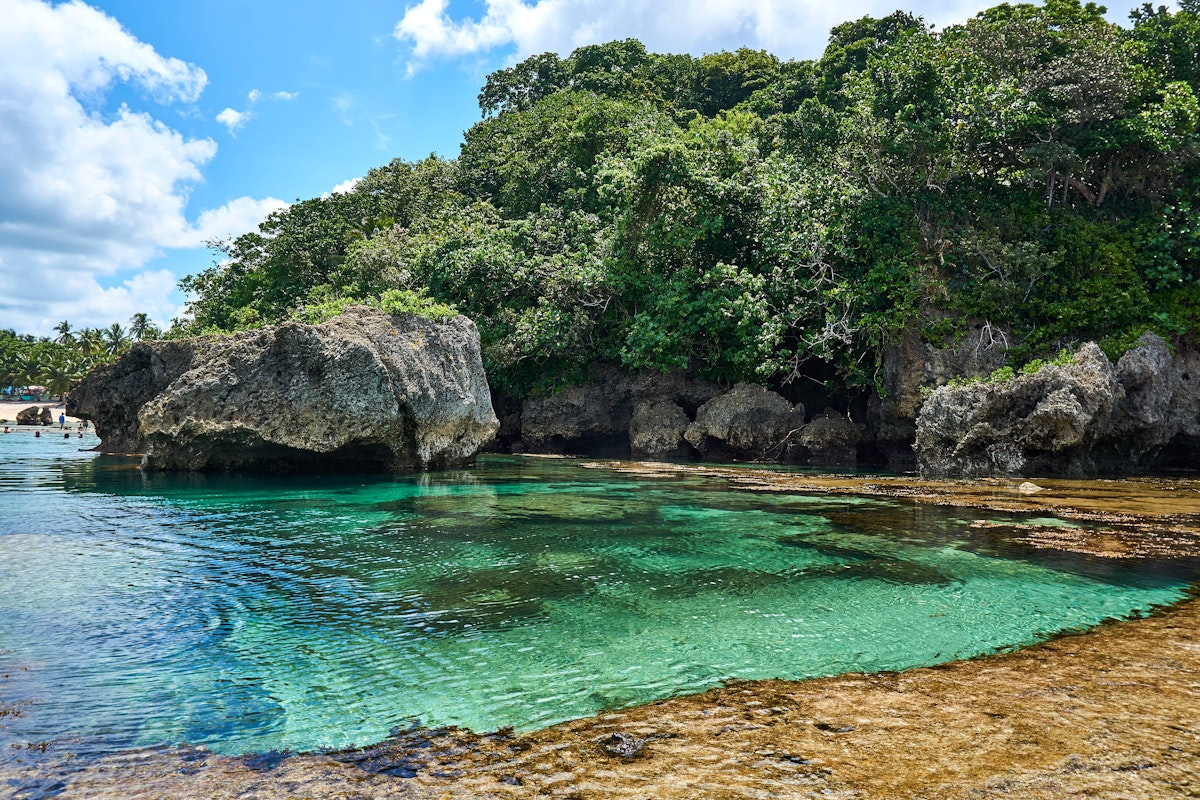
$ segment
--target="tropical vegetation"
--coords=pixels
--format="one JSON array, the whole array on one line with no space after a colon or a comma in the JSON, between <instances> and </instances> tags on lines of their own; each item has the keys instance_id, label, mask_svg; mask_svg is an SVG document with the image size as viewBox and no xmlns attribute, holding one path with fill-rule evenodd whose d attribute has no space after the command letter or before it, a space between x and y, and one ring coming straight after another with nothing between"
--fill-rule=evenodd
<instances>
[{"instance_id":1,"label":"tropical vegetation","mask_svg":"<svg viewBox=\"0 0 1200 800\"><path fill-rule=\"evenodd\" d=\"M489 75L478 97L483 118L466 133L457 158L398 159L371 171L350 191L299 202L273 214L254 231L217 244L214 266L182 281L192 301L169 335L238 330L291 318L324 319L352 301L380 304L400 297L416 312L468 314L479 326L492 383L520 397L579 379L597 361L634 369L683 367L705 377L784 384L800 378L864 389L879 385L882 353L905 335L940 343L964 335L966 318L1009 343L1013 368L1092 338L1115 355L1148 328L1177 343L1200 331L1200 0L1181 0L1178 10L1142 5L1123 27L1106 21L1104 7L1075 0L1047 0L1044 5L1001 4L942 31L905 12L835 26L820 59L794 62L749 49L697 56L652 54L636 39L582 47L566 57L544 53Z\"/></svg>"},{"instance_id":2,"label":"tropical vegetation","mask_svg":"<svg viewBox=\"0 0 1200 800\"><path fill-rule=\"evenodd\" d=\"M137 313L132 317L128 329L116 323L106 328L88 328L74 330L69 321L62 321L55 328L56 338L21 335L10 329L0 330L0 396L18 396L31 394L31 386L41 390L36 393L60 397L68 391L72 382L82 377L95 366L113 361L136 341L159 338L162 334L145 313Z\"/></svg>"}]
</instances>

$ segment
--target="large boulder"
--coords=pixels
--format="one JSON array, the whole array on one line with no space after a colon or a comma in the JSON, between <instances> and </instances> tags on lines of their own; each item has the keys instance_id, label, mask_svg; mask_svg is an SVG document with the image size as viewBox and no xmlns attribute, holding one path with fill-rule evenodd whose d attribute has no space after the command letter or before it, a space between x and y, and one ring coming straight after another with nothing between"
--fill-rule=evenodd
<instances>
[{"instance_id":1,"label":"large boulder","mask_svg":"<svg viewBox=\"0 0 1200 800\"><path fill-rule=\"evenodd\" d=\"M477 329L465 316L438 323L412 314L391 316L363 307L351 307L341 316L316 326L291 322L229 336L137 344L115 364L95 370L72 391L69 413L94 421L103 453L143 453L146 468L197 470L230 468L380 471L402 471L468 464L499 427L482 367Z\"/></svg>"},{"instance_id":2,"label":"large boulder","mask_svg":"<svg viewBox=\"0 0 1200 800\"><path fill-rule=\"evenodd\" d=\"M824 413L815 417L799 431L798 443L809 452L808 463L815 466L833 466L852 467L857 465L857 447L862 435L862 426L855 424L844 414L837 413L827 408Z\"/></svg>"},{"instance_id":3,"label":"large boulder","mask_svg":"<svg viewBox=\"0 0 1200 800\"><path fill-rule=\"evenodd\" d=\"M1200 434L1200 393L1194 383L1194 354L1172 355L1166 344L1154 334L1147 334L1113 366L1094 342L1082 346L1069 365L1046 365L1038 371L999 382L936 389L921 408L915 446L920 471L927 476L1085 476L1136 471L1152 467L1168 443Z\"/></svg>"},{"instance_id":4,"label":"large boulder","mask_svg":"<svg viewBox=\"0 0 1200 800\"><path fill-rule=\"evenodd\" d=\"M19 425L28 425L51 424L42 421L41 408L38 406L31 406L23 409L16 414L16 423Z\"/></svg>"},{"instance_id":5,"label":"large boulder","mask_svg":"<svg viewBox=\"0 0 1200 800\"><path fill-rule=\"evenodd\" d=\"M805 422L803 405L792 406L784 397L760 385L738 383L729 392L709 400L698 409L695 420L685 431L685 438L703 456L710 458L729 458L759 460L782 460L793 434Z\"/></svg>"},{"instance_id":6,"label":"large boulder","mask_svg":"<svg viewBox=\"0 0 1200 800\"><path fill-rule=\"evenodd\" d=\"M684 408L668 399L638 403L635 407L629 430L630 451L635 458L658 459L678 459L688 456L688 446L683 437L691 421Z\"/></svg>"}]
</instances>

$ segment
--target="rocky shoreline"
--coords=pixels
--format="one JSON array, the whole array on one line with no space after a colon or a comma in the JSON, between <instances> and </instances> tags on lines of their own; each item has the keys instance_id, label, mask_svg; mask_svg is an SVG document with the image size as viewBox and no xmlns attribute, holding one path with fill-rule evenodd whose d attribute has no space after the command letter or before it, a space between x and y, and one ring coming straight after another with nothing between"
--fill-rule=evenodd
<instances>
[{"instance_id":1,"label":"rocky shoreline","mask_svg":"<svg viewBox=\"0 0 1200 800\"><path fill-rule=\"evenodd\" d=\"M410 729L379 745L355 751L302 755L217 756L202 749L170 748L118 754L76 765L53 752L26 754L24 762L0 767L0 783L22 798L327 798L722 797L952 798L1023 797L1166 798L1196 796L1200 782L1200 598L1195 597L1143 619L1113 623L1017 651L898 674L850 675L801 682L753 681L562 724L529 734ZM1048 481L1029 486L1017 481L923 481L914 479L822 476L689 465L600 462L591 467L673 475L684 469L724 475L745 491L819 491L894 497L966 508L1041 511L1084 522L1072 538L1039 541L1041 545L1102 558L1200 562L1200 481Z\"/></svg>"}]
</instances>

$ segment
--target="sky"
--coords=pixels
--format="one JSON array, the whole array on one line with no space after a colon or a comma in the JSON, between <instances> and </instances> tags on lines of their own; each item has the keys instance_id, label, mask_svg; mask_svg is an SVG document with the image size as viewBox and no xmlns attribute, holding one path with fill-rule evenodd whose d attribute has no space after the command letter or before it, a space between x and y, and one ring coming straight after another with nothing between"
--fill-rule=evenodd
<instances>
[{"instance_id":1,"label":"sky","mask_svg":"<svg viewBox=\"0 0 1200 800\"><path fill-rule=\"evenodd\" d=\"M475 98L488 73L543 51L565 54L582 45L636 36L653 52L705 53L741 47L768 50L783 58L818 58L832 26L849 19L906 9L941 27L967 18L991 3L974 0L851 0L494 0L326 0L72 0L0 0L0 327L45 336L63 319L76 328L123 323L140 311L163 327L182 312L185 301L177 280L213 265L215 255L204 243L252 231L267 214L297 200L346 189L373 167L429 155L456 156L463 132L481 117Z\"/></svg>"}]
</instances>

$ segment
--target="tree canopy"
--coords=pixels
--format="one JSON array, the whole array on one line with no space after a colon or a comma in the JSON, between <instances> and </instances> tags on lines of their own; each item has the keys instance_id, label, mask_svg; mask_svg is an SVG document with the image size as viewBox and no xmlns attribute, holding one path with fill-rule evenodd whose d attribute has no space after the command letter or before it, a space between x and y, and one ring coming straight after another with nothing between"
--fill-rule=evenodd
<instances>
[{"instance_id":1,"label":"tree canopy","mask_svg":"<svg viewBox=\"0 0 1200 800\"><path fill-rule=\"evenodd\" d=\"M780 383L833 370L844 385L872 385L883 349L914 328L936 342L955 335L968 315L1009 331L1014 359L1034 359L1084 339L1098 339L1115 354L1148 328L1175 340L1200 334L1200 7L1186 0L1175 11L1143 5L1125 28L1105 21L1103 8L1076 0L1049 0L1043 5L1003 4L941 31L904 12L835 27L821 59L790 62L750 49L695 56L651 54L635 39L583 47L564 58L545 52L489 76L478 98L483 118L466 133L457 159L396 160L371 172L352 191L297 203L217 250L216 264L182 282L192 301L175 334L234 329L281 320L321 304L380 299L389 291L470 315L479 325L492 382L521 395L575 379L595 361L650 368L685 367L709 378Z\"/></svg>"}]
</instances>

